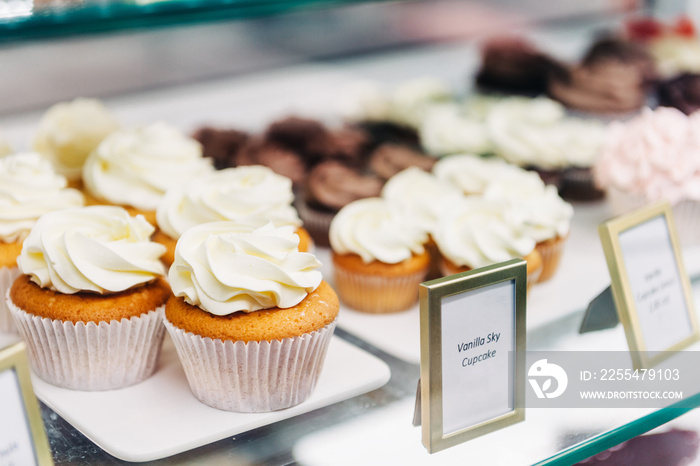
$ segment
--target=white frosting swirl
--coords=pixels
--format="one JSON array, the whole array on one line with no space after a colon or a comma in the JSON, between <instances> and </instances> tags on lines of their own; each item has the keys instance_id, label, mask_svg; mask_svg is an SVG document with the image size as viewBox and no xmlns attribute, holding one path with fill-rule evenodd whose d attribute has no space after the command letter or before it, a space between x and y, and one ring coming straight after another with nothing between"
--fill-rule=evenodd
<instances>
[{"instance_id":1,"label":"white frosting swirl","mask_svg":"<svg viewBox=\"0 0 700 466\"><path fill-rule=\"evenodd\" d=\"M160 122L141 128L119 130L108 136L88 158L84 167L83 176L86 187L96 197L114 204L132 206L145 211L155 211L165 192L170 188L183 185L189 181L212 170L211 159L202 157L202 146L195 140L186 136L172 126Z\"/></svg>"},{"instance_id":2,"label":"white frosting swirl","mask_svg":"<svg viewBox=\"0 0 700 466\"><path fill-rule=\"evenodd\" d=\"M430 77L422 77L406 81L400 84L391 95L391 102L390 115L392 120L398 123L404 124L411 127L418 128L427 114L431 106L449 101L453 97L448 85L444 82L436 78Z\"/></svg>"},{"instance_id":3,"label":"white frosting swirl","mask_svg":"<svg viewBox=\"0 0 700 466\"><path fill-rule=\"evenodd\" d=\"M492 151L492 145L484 122L473 118L469 118L462 114L459 106L455 104L436 105L428 110L419 129L421 144L428 153L439 156L464 152L477 153L486 153Z\"/></svg>"},{"instance_id":4,"label":"white frosting swirl","mask_svg":"<svg viewBox=\"0 0 700 466\"><path fill-rule=\"evenodd\" d=\"M573 213L573 207L559 196L556 188L552 185L546 185L535 172L526 172L518 175L511 175L500 178L490 183L484 194L485 199L502 200L507 202L510 207L513 216L522 216L523 231L537 242L557 237L567 237Z\"/></svg>"},{"instance_id":5,"label":"white frosting swirl","mask_svg":"<svg viewBox=\"0 0 700 466\"><path fill-rule=\"evenodd\" d=\"M462 193L456 188L448 184L442 183L434 176L417 167L410 167L398 173L389 179L382 188L381 195L400 210L407 220L429 234L436 230L439 217L442 211L449 208L457 200L462 197Z\"/></svg>"},{"instance_id":6,"label":"white frosting swirl","mask_svg":"<svg viewBox=\"0 0 700 466\"><path fill-rule=\"evenodd\" d=\"M82 206L84 202L83 195L77 190L66 188L66 178L55 173L50 163L40 155L36 153L17 153L0 158L0 241L10 243L23 240L40 216L51 211L73 207Z\"/></svg>"},{"instance_id":7,"label":"white frosting swirl","mask_svg":"<svg viewBox=\"0 0 700 466\"><path fill-rule=\"evenodd\" d=\"M0 157L4 157L5 156L13 153L14 151L12 147L7 140L0 135Z\"/></svg>"},{"instance_id":8,"label":"white frosting swirl","mask_svg":"<svg viewBox=\"0 0 700 466\"><path fill-rule=\"evenodd\" d=\"M343 116L352 121L381 121L390 119L390 111L391 105L388 92L377 82L369 81L359 81L347 87L342 94L340 102L340 110Z\"/></svg>"},{"instance_id":9,"label":"white frosting swirl","mask_svg":"<svg viewBox=\"0 0 700 466\"><path fill-rule=\"evenodd\" d=\"M122 291L164 275L164 267L159 259L166 247L148 240L155 229L141 216L131 217L123 208L114 206L90 206L47 213L39 219L24 242L22 250L17 262L22 273L31 275L31 280L43 287L66 294L88 291L102 294Z\"/></svg>"},{"instance_id":10,"label":"white frosting swirl","mask_svg":"<svg viewBox=\"0 0 700 466\"><path fill-rule=\"evenodd\" d=\"M484 199L480 196L469 196L454 205L441 216L438 229L434 238L441 253L457 266L465 266L476 268L515 258L521 258L531 253L535 246L535 241L524 233L520 219L512 215L512 211L505 202Z\"/></svg>"},{"instance_id":11,"label":"white frosting swirl","mask_svg":"<svg viewBox=\"0 0 700 466\"><path fill-rule=\"evenodd\" d=\"M112 115L105 108L100 101L93 99L79 98L69 102L59 103L49 108L42 118L33 143L34 149L49 159L54 165L57 171L70 179L80 179L85 161L89 155L107 135L118 129L119 125Z\"/></svg>"},{"instance_id":12,"label":"white frosting swirl","mask_svg":"<svg viewBox=\"0 0 700 466\"><path fill-rule=\"evenodd\" d=\"M565 110L562 105L550 99L541 97L532 99L515 97L506 99L494 105L487 118L487 126L497 154L512 163L522 166L534 166L546 169L562 168L570 165L585 166L592 166L603 144L605 129L601 122L566 117Z\"/></svg>"},{"instance_id":13,"label":"white frosting swirl","mask_svg":"<svg viewBox=\"0 0 700 466\"><path fill-rule=\"evenodd\" d=\"M700 44L697 37L688 38L670 35L665 37L658 38L650 42L650 51L656 62L657 67L660 73L663 77L670 78L678 75L682 73L700 73Z\"/></svg>"},{"instance_id":14,"label":"white frosting swirl","mask_svg":"<svg viewBox=\"0 0 700 466\"><path fill-rule=\"evenodd\" d=\"M351 203L342 208L332 220L329 233L330 241L333 251L342 254L358 254L365 263L376 261L391 264L395 264L410 258L414 254L421 254L428 239L426 232L405 218L401 211L386 200L381 198L365 198Z\"/></svg>"},{"instance_id":15,"label":"white frosting swirl","mask_svg":"<svg viewBox=\"0 0 700 466\"><path fill-rule=\"evenodd\" d=\"M499 158L493 157L487 158L469 154L461 154L442 158L433 167L432 172L439 180L455 187L465 194L482 194L488 185L494 180L512 173L526 172L521 168L510 164Z\"/></svg>"},{"instance_id":16,"label":"white frosting swirl","mask_svg":"<svg viewBox=\"0 0 700 466\"><path fill-rule=\"evenodd\" d=\"M301 220L292 204L294 197L292 190L292 181L264 166L253 165L226 169L209 173L194 180L182 187L172 189L167 192L157 209L157 220L159 228L172 238L177 239L184 231L193 226L209 222L231 220L261 226L269 221L276 226L291 225L295 227L301 226Z\"/></svg>"},{"instance_id":17,"label":"white frosting swirl","mask_svg":"<svg viewBox=\"0 0 700 466\"><path fill-rule=\"evenodd\" d=\"M311 254L298 251L299 237L295 234L292 226L274 227L271 223L257 229L253 227L233 222L214 222L196 226L183 233L176 246L175 259L169 273L169 280L174 295L182 297L190 304L216 315L227 315L241 311L247 312L278 307L287 308L298 304L322 282L322 274L316 269L322 264Z\"/></svg>"}]
</instances>

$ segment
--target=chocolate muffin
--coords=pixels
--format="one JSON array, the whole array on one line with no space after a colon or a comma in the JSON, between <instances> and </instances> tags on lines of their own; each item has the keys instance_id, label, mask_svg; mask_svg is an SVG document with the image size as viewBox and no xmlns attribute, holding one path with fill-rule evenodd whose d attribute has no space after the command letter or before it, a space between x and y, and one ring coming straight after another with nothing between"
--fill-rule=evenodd
<instances>
[{"instance_id":1,"label":"chocolate muffin","mask_svg":"<svg viewBox=\"0 0 700 466\"><path fill-rule=\"evenodd\" d=\"M657 90L658 96L658 105L663 106L674 107L688 115L694 112L700 108L700 74L685 73L679 76L660 83Z\"/></svg>"},{"instance_id":2,"label":"chocolate muffin","mask_svg":"<svg viewBox=\"0 0 700 466\"><path fill-rule=\"evenodd\" d=\"M476 85L483 91L523 94L528 95L537 95L546 92L548 76L555 64L554 59L541 52L531 43L523 38L513 37L500 37L488 41L483 46L481 52L481 67L475 78Z\"/></svg>"},{"instance_id":3,"label":"chocolate muffin","mask_svg":"<svg viewBox=\"0 0 700 466\"><path fill-rule=\"evenodd\" d=\"M645 105L648 91L657 79L657 74L654 61L645 48L637 43L615 38L606 38L595 42L584 57L580 64L569 68L559 67L550 76L548 91L551 96L571 108L588 112L605 113L623 113L636 110Z\"/></svg>"}]
</instances>

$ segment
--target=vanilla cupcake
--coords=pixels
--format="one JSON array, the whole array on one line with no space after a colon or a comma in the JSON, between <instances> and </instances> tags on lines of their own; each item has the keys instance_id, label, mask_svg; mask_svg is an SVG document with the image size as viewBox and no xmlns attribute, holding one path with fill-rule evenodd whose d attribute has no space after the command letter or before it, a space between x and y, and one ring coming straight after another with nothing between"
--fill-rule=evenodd
<instances>
[{"instance_id":1,"label":"vanilla cupcake","mask_svg":"<svg viewBox=\"0 0 700 466\"><path fill-rule=\"evenodd\" d=\"M339 308L337 296L317 270L321 263L311 254L298 251L299 239L292 226L275 227L270 223L258 229L235 222L213 222L189 228L179 239L169 277L174 296L167 303L165 324L175 344L192 392L203 403L222 410L241 412L264 412L288 408L304 401L312 392L318 379L333 331Z\"/></svg>"},{"instance_id":2,"label":"vanilla cupcake","mask_svg":"<svg viewBox=\"0 0 700 466\"><path fill-rule=\"evenodd\" d=\"M87 158L105 137L119 128L119 124L98 99L79 98L72 101L58 103L49 108L43 116L34 138L33 145L34 149L49 159L59 173L67 177L76 187L80 186L83 166Z\"/></svg>"},{"instance_id":3,"label":"vanilla cupcake","mask_svg":"<svg viewBox=\"0 0 700 466\"><path fill-rule=\"evenodd\" d=\"M426 152L435 156L442 156L463 153L487 154L493 151L492 143L486 127L485 121L469 117L461 106L455 103L438 105L428 110L419 128L421 145Z\"/></svg>"},{"instance_id":4,"label":"vanilla cupcake","mask_svg":"<svg viewBox=\"0 0 700 466\"><path fill-rule=\"evenodd\" d=\"M350 203L341 209L331 222L330 237L335 283L341 301L355 310L374 313L396 312L410 308L418 300L418 286L424 279L430 266L430 257L425 248L428 236L425 230L406 218L405 214L398 208L383 198L367 198Z\"/></svg>"},{"instance_id":5,"label":"vanilla cupcake","mask_svg":"<svg viewBox=\"0 0 700 466\"><path fill-rule=\"evenodd\" d=\"M17 263L22 273L14 282L8 294L7 302L20 334L27 344L30 361L35 372L45 381L61 387L79 390L106 390L120 388L139 383L155 371L164 333L162 322L165 302L170 295L170 289L163 278L164 268L159 258L165 247L148 240L154 229L142 216L132 217L122 208L114 206L91 206L47 213L38 220L25 240Z\"/></svg>"},{"instance_id":6,"label":"vanilla cupcake","mask_svg":"<svg viewBox=\"0 0 700 466\"><path fill-rule=\"evenodd\" d=\"M533 99L523 98L514 98L504 99L493 106L487 118L487 126L497 155L509 162L519 166L537 171L547 184L553 184L559 187L564 170L570 167L580 167L589 168L594 164L603 144L605 133L605 126L598 121L569 117L562 105L550 99L542 97Z\"/></svg>"},{"instance_id":7,"label":"vanilla cupcake","mask_svg":"<svg viewBox=\"0 0 700 466\"><path fill-rule=\"evenodd\" d=\"M486 199L480 196L470 196L464 198L443 213L439 221L435 239L443 258L442 265L443 275L450 275L517 258L524 258L527 262L527 278L528 286L537 282L542 271L542 259L535 247L536 243L534 239L524 233L522 219L514 215L506 202Z\"/></svg>"},{"instance_id":8,"label":"vanilla cupcake","mask_svg":"<svg viewBox=\"0 0 700 466\"><path fill-rule=\"evenodd\" d=\"M132 214L143 214L150 223L156 225L156 209L168 189L181 186L194 179L213 170L211 158L203 158L201 145L195 140L186 136L175 128L165 123L160 122L141 128L122 129L111 134L103 140L88 158L83 168L83 179L87 192L95 199L90 203L103 203L123 206Z\"/></svg>"},{"instance_id":9,"label":"vanilla cupcake","mask_svg":"<svg viewBox=\"0 0 700 466\"><path fill-rule=\"evenodd\" d=\"M511 174L523 173L526 171L497 157L484 157L468 154L460 154L440 159L433 168L432 172L439 181L456 188L466 195L477 195L483 193L492 181Z\"/></svg>"},{"instance_id":10,"label":"vanilla cupcake","mask_svg":"<svg viewBox=\"0 0 700 466\"><path fill-rule=\"evenodd\" d=\"M261 226L269 222L276 226L293 226L300 239L299 249L307 253L312 247L310 236L303 227L296 210L293 206L294 197L291 179L273 172L270 168L259 165L252 165L226 169L206 174L182 186L169 189L157 207L156 216L159 229L153 239L169 248L162 260L169 266L174 261L175 242L188 228L204 223L228 220L252 225Z\"/></svg>"},{"instance_id":11,"label":"vanilla cupcake","mask_svg":"<svg viewBox=\"0 0 700 466\"><path fill-rule=\"evenodd\" d=\"M442 212L450 207L462 197L460 190L453 186L442 182L433 175L417 167L409 167L390 178L385 184L382 190L381 196L398 209L402 215L411 225L424 231L427 235L427 240L424 245L430 255L431 267L426 277L428 279L440 277L439 266L440 255L433 238L436 231L439 218Z\"/></svg>"},{"instance_id":12,"label":"vanilla cupcake","mask_svg":"<svg viewBox=\"0 0 700 466\"><path fill-rule=\"evenodd\" d=\"M21 251L23 241L39 217L50 211L82 206L84 202L82 194L77 190L66 188L67 182L65 177L55 173L50 163L36 153L17 153L0 158L0 328L0 332L14 331L14 325L5 303L5 295L15 278L20 274L17 264L17 258Z\"/></svg>"},{"instance_id":13,"label":"vanilla cupcake","mask_svg":"<svg viewBox=\"0 0 700 466\"><path fill-rule=\"evenodd\" d=\"M572 206L560 197L555 187L551 185L545 185L537 174L530 172L524 172L517 175L513 174L501 177L490 183L483 195L487 200L506 201L511 211L509 215L522 221L522 232L536 242L536 249L541 255L543 268L538 280L542 282L551 278L557 269L563 253L565 243L570 231L570 226L574 211Z\"/></svg>"}]
</instances>

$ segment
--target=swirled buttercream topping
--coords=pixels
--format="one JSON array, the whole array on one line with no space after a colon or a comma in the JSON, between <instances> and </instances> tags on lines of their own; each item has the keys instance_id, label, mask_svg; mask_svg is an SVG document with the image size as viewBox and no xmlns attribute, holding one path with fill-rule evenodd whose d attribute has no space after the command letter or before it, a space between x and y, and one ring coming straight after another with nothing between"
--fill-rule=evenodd
<instances>
[{"instance_id":1,"label":"swirled buttercream topping","mask_svg":"<svg viewBox=\"0 0 700 466\"><path fill-rule=\"evenodd\" d=\"M123 208L114 206L91 206L47 213L39 219L24 242L18 261L19 269L41 287L68 294L86 291L104 294L123 291L135 286L146 283L164 274L164 267L159 259L166 247L148 240L155 229L141 216L131 217Z\"/></svg>"},{"instance_id":2,"label":"swirled buttercream topping","mask_svg":"<svg viewBox=\"0 0 700 466\"><path fill-rule=\"evenodd\" d=\"M359 81L347 87L342 94L340 102L340 110L343 116L352 121L380 121L389 119L390 111L390 99L389 94L379 83L371 81Z\"/></svg>"},{"instance_id":3,"label":"swirled buttercream topping","mask_svg":"<svg viewBox=\"0 0 700 466\"><path fill-rule=\"evenodd\" d=\"M453 202L461 198L462 194L458 189L448 184L443 183L431 174L417 167L409 167L395 175L386 182L382 190L382 197L401 210L405 218L428 233L434 233L440 213L451 206Z\"/></svg>"},{"instance_id":4,"label":"swirled buttercream topping","mask_svg":"<svg viewBox=\"0 0 700 466\"><path fill-rule=\"evenodd\" d=\"M56 210L82 206L84 202L83 195L77 190L66 188L66 178L56 173L49 162L37 153L28 152L9 155L0 159L0 242L10 243L23 240L41 215Z\"/></svg>"},{"instance_id":5,"label":"swirled buttercream topping","mask_svg":"<svg viewBox=\"0 0 700 466\"><path fill-rule=\"evenodd\" d=\"M459 106L455 104L444 104L428 110L419 129L420 139L424 149L429 153L438 156L467 152L474 153L486 153L492 150L492 146L485 123L475 118L470 118L463 114Z\"/></svg>"},{"instance_id":6,"label":"swirled buttercream topping","mask_svg":"<svg viewBox=\"0 0 700 466\"><path fill-rule=\"evenodd\" d=\"M42 118L33 143L34 149L52 161L57 171L70 179L80 179L85 161L89 155L106 136L118 129L119 125L115 119L99 101L94 99L79 98L69 102L59 103L49 108Z\"/></svg>"},{"instance_id":7,"label":"swirled buttercream topping","mask_svg":"<svg viewBox=\"0 0 700 466\"><path fill-rule=\"evenodd\" d=\"M341 209L332 220L329 232L330 241L332 248L336 253L345 254L358 254L366 264L376 260L384 263L395 264L410 258L414 254L421 254L428 239L425 231L411 223L398 208L381 198L368 198L352 202Z\"/></svg>"},{"instance_id":8,"label":"swirled buttercream topping","mask_svg":"<svg viewBox=\"0 0 700 466\"><path fill-rule=\"evenodd\" d=\"M157 209L157 219L159 228L174 239L179 238L185 230L199 224L210 222L230 220L257 224L261 226L269 221L276 226L291 225L295 227L301 226L301 220L292 204L294 197L292 190L292 181L288 178L277 174L267 167L258 165L253 165L226 169L209 173L194 180L182 187L172 189L167 192Z\"/></svg>"},{"instance_id":9,"label":"swirled buttercream topping","mask_svg":"<svg viewBox=\"0 0 700 466\"><path fill-rule=\"evenodd\" d=\"M573 207L559 196L556 187L552 185L546 185L535 172L524 172L517 175L513 174L499 178L490 183L484 194L485 199L502 200L507 202L514 216L522 216L523 226L523 231L537 242L557 237L567 237L573 213Z\"/></svg>"},{"instance_id":10,"label":"swirled buttercream topping","mask_svg":"<svg viewBox=\"0 0 700 466\"><path fill-rule=\"evenodd\" d=\"M660 107L655 110L646 109L637 117L624 123L616 122L611 124L606 143L599 159L594 168L594 178L599 187L605 188L612 187L629 194L640 195L650 201L666 199L673 205L685 199L700 200L700 115L696 113L689 117L676 109Z\"/></svg>"},{"instance_id":11,"label":"swirled buttercream topping","mask_svg":"<svg viewBox=\"0 0 700 466\"><path fill-rule=\"evenodd\" d=\"M395 89L391 96L390 118L394 121L411 127L418 128L432 106L446 102L452 98L452 94L449 87L446 83L439 79L431 77L420 77L403 82Z\"/></svg>"},{"instance_id":12,"label":"swirled buttercream topping","mask_svg":"<svg viewBox=\"0 0 700 466\"><path fill-rule=\"evenodd\" d=\"M161 122L141 128L119 130L109 135L88 158L83 169L83 179L88 190L96 197L113 204L132 206L145 211L155 211L159 203L167 190L184 184L212 170L211 159L202 157L202 148L198 142L186 136L173 127Z\"/></svg>"},{"instance_id":13,"label":"swirled buttercream topping","mask_svg":"<svg viewBox=\"0 0 700 466\"><path fill-rule=\"evenodd\" d=\"M512 163L522 166L534 166L546 169L559 168L571 165L591 166L599 152L604 140L605 129L603 125L596 121L566 117L564 106L550 99L540 97L532 99L524 98L515 98L505 99L494 106L487 119L487 126L497 155Z\"/></svg>"},{"instance_id":14,"label":"swirled buttercream topping","mask_svg":"<svg viewBox=\"0 0 700 466\"><path fill-rule=\"evenodd\" d=\"M260 228L253 227L234 222L214 222L196 226L183 233L176 246L175 259L169 273L169 280L174 295L183 297L185 301L215 315L228 315L238 311L250 312L263 309L292 307L299 303L320 284L323 275L316 269L322 264L311 254L298 251L299 237L295 234L292 226L275 227L270 223Z\"/></svg>"},{"instance_id":15,"label":"swirled buttercream topping","mask_svg":"<svg viewBox=\"0 0 700 466\"><path fill-rule=\"evenodd\" d=\"M434 166L432 172L440 181L455 187L465 194L482 194L490 182L511 173L525 172L520 167L510 164L499 158L493 157L486 158L469 154L461 154L442 158Z\"/></svg>"},{"instance_id":16,"label":"swirled buttercream topping","mask_svg":"<svg viewBox=\"0 0 700 466\"><path fill-rule=\"evenodd\" d=\"M438 229L434 237L440 251L443 255L456 265L476 268L511 259L524 257L534 250L535 241L524 233L521 219L514 216L506 203L501 201L486 200L480 196L466 197L444 212L440 219Z\"/></svg>"}]
</instances>

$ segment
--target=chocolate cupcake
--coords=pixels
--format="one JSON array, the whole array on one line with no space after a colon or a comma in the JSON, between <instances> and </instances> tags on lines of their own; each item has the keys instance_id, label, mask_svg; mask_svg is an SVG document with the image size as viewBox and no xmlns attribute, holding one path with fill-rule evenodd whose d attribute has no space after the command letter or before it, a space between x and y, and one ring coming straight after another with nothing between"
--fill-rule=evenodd
<instances>
[{"instance_id":1,"label":"chocolate cupcake","mask_svg":"<svg viewBox=\"0 0 700 466\"><path fill-rule=\"evenodd\" d=\"M250 137L248 133L234 129L219 129L211 127L202 127L195 132L192 137L198 141L202 146L204 157L209 157L213 159L215 168L222 169L235 166L237 153L244 145Z\"/></svg>"},{"instance_id":2,"label":"chocolate cupcake","mask_svg":"<svg viewBox=\"0 0 700 466\"><path fill-rule=\"evenodd\" d=\"M604 114L618 114L639 110L646 102L648 91L657 78L656 68L652 58L643 46L629 41L613 38L607 38L598 41L593 45L579 64L568 69L562 67L551 74L548 91L551 96L572 109Z\"/></svg>"},{"instance_id":3,"label":"chocolate cupcake","mask_svg":"<svg viewBox=\"0 0 700 466\"><path fill-rule=\"evenodd\" d=\"M281 145L272 141L266 140L260 137L251 137L248 141L240 150L235 157L235 166L256 165L264 165L271 169L278 174L289 178L293 181L294 188L298 189L305 182L307 169L307 165L300 154Z\"/></svg>"},{"instance_id":4,"label":"chocolate cupcake","mask_svg":"<svg viewBox=\"0 0 700 466\"><path fill-rule=\"evenodd\" d=\"M478 87L485 91L537 95L546 91L548 76L554 65L554 60L537 49L533 44L522 38L514 37L500 37L487 41L483 46L481 52L481 67L476 76L475 81Z\"/></svg>"},{"instance_id":5,"label":"chocolate cupcake","mask_svg":"<svg viewBox=\"0 0 700 466\"><path fill-rule=\"evenodd\" d=\"M412 149L408 146L397 144L385 143L375 149L370 156L368 164L369 169L385 180L409 167L415 166L427 171L431 171L437 159Z\"/></svg>"},{"instance_id":6,"label":"chocolate cupcake","mask_svg":"<svg viewBox=\"0 0 700 466\"><path fill-rule=\"evenodd\" d=\"M694 112L700 108L700 74L685 73L677 77L668 80L661 83L658 88L658 104L661 106L674 107L688 115Z\"/></svg>"},{"instance_id":7,"label":"chocolate cupcake","mask_svg":"<svg viewBox=\"0 0 700 466\"><path fill-rule=\"evenodd\" d=\"M307 181L304 196L297 200L297 209L305 227L316 244L322 246L329 246L328 232L332 219L341 208L353 201L362 198L379 196L384 181L377 176L361 173L357 170L338 161L331 160L320 163L310 171Z\"/></svg>"}]
</instances>

